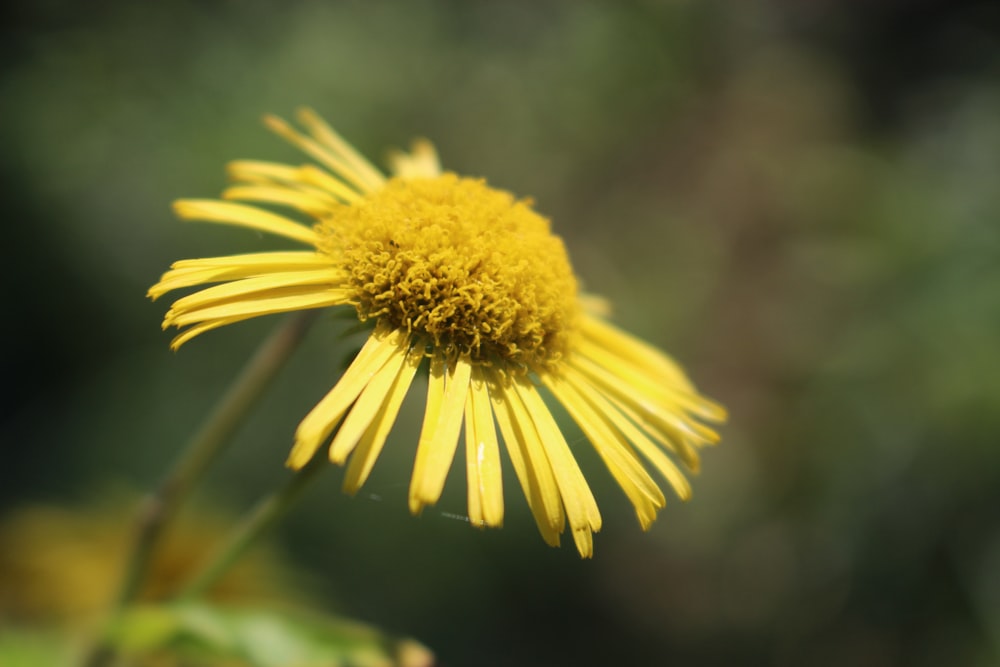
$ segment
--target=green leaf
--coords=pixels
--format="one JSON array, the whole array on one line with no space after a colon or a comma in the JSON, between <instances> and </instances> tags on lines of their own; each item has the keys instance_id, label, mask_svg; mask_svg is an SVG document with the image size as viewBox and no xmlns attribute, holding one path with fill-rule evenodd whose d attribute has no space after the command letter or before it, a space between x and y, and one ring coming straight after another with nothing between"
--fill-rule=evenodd
<instances>
[{"instance_id":1,"label":"green leaf","mask_svg":"<svg viewBox=\"0 0 1000 667\"><path fill-rule=\"evenodd\" d=\"M71 643L68 638L55 632L10 627L0 628L0 665L7 667L50 667L70 664L72 649Z\"/></svg>"},{"instance_id":2,"label":"green leaf","mask_svg":"<svg viewBox=\"0 0 1000 667\"><path fill-rule=\"evenodd\" d=\"M372 627L344 619L297 610L243 607L218 607L203 603L179 603L173 604L137 606L126 611L109 628L108 642L133 660L152 655L160 659L171 657L187 665L225 664L252 667L422 667L433 664L432 653L414 641L393 638Z\"/></svg>"}]
</instances>

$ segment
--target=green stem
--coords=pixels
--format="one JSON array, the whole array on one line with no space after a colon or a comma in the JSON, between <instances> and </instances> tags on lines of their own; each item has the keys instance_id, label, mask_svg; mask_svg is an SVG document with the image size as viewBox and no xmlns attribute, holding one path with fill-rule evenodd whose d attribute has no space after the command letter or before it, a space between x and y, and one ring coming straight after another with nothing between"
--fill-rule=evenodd
<instances>
[{"instance_id":1,"label":"green stem","mask_svg":"<svg viewBox=\"0 0 1000 667\"><path fill-rule=\"evenodd\" d=\"M112 613L112 618L137 598L147 575L152 558L165 531L183 501L211 463L219 457L228 442L302 339L318 311L305 311L289 317L260 346L199 429L186 445L170 471L157 488L144 498L140 510L132 546ZM115 652L105 641L99 640L83 654L81 664L85 667L102 667L115 661Z\"/></svg>"},{"instance_id":2,"label":"green stem","mask_svg":"<svg viewBox=\"0 0 1000 667\"><path fill-rule=\"evenodd\" d=\"M283 487L260 500L256 506L245 516L231 533L228 539L209 561L207 565L194 576L175 598L179 601L186 601L198 597L208 590L253 543L257 538L279 519L291 508L318 472L326 467L326 456L316 456L301 470L294 474Z\"/></svg>"},{"instance_id":3,"label":"green stem","mask_svg":"<svg viewBox=\"0 0 1000 667\"><path fill-rule=\"evenodd\" d=\"M305 311L288 318L265 341L250 360L194 436L187 444L173 467L156 490L145 498L141 507L132 550L126 568L114 611L118 612L137 597L147 574L151 559L166 528L182 502L210 464L219 457L228 442L302 339L316 315L316 311Z\"/></svg>"}]
</instances>

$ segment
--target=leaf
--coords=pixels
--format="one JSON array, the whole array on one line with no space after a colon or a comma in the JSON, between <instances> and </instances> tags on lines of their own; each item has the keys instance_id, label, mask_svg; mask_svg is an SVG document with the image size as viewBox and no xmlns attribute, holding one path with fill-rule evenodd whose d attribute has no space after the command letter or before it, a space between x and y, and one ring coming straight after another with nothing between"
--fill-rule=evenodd
<instances>
[{"instance_id":1,"label":"leaf","mask_svg":"<svg viewBox=\"0 0 1000 667\"><path fill-rule=\"evenodd\" d=\"M245 607L219 607L199 602L136 606L123 613L109 628L108 642L133 660L153 655L160 659L172 658L186 665L227 665L251 667L426 667L433 664L433 655L416 641L392 638L372 627L348 620L299 610Z\"/></svg>"},{"instance_id":2,"label":"leaf","mask_svg":"<svg viewBox=\"0 0 1000 667\"><path fill-rule=\"evenodd\" d=\"M25 629L13 627L0 628L0 665L7 667L49 667L70 664L72 652L72 645L68 638L57 633L33 629Z\"/></svg>"}]
</instances>

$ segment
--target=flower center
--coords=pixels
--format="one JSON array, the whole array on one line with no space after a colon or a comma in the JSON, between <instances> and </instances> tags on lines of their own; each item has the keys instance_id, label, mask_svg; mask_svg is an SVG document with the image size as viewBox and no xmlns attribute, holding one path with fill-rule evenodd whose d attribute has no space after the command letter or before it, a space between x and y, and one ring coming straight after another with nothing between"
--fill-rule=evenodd
<instances>
[{"instance_id":1,"label":"flower center","mask_svg":"<svg viewBox=\"0 0 1000 667\"><path fill-rule=\"evenodd\" d=\"M488 187L484 181L448 174L419 180L395 178L360 202L336 207L318 227L324 239L320 248L339 258L350 274L350 284L356 291L356 305L360 318L387 318L394 326L425 335L448 354L467 354L481 363L500 362L527 370L544 367L563 355L578 314L577 284L561 239L551 233L549 221L532 210L529 200L516 200L511 194Z\"/></svg>"}]
</instances>

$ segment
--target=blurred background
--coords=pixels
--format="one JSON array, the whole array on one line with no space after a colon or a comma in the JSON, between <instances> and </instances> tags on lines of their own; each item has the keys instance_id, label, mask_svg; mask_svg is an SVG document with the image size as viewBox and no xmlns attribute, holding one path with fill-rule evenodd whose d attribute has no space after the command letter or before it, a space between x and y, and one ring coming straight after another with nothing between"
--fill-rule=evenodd
<instances>
[{"instance_id":1,"label":"blurred background","mask_svg":"<svg viewBox=\"0 0 1000 667\"><path fill-rule=\"evenodd\" d=\"M446 167L534 199L565 240L587 288L611 298L617 322L674 354L704 391L732 411L720 447L707 452L691 503L670 502L648 534L580 434L566 424L606 518L592 562L543 544L510 473L505 528L483 533L464 523L464 466L457 465L440 504L413 519L405 501L421 408L411 400L368 485L353 499L340 494L341 469L331 468L272 537L294 581L325 608L428 644L443 665L1000 665L1000 6L996 2L835 0L558 2L75 2L51 0L4 9L0 87L0 167L7 211L0 294L3 303L0 520L40 505L81 512L149 488L276 320L264 318L208 334L173 355L159 325L167 304L148 302L144 292L175 259L277 248L281 242L228 228L177 222L169 209L175 197L214 197L225 185L224 163L237 157L301 162L299 154L262 128L260 116L311 104L364 153L384 164L385 150L424 135L435 141ZM325 314L201 489L199 502L235 515L288 476L282 466L296 423L332 384L358 341L341 337L348 322ZM27 543L8 531L7 555ZM10 608L0 623L25 622ZM63 568L83 567L67 550Z\"/></svg>"}]
</instances>

